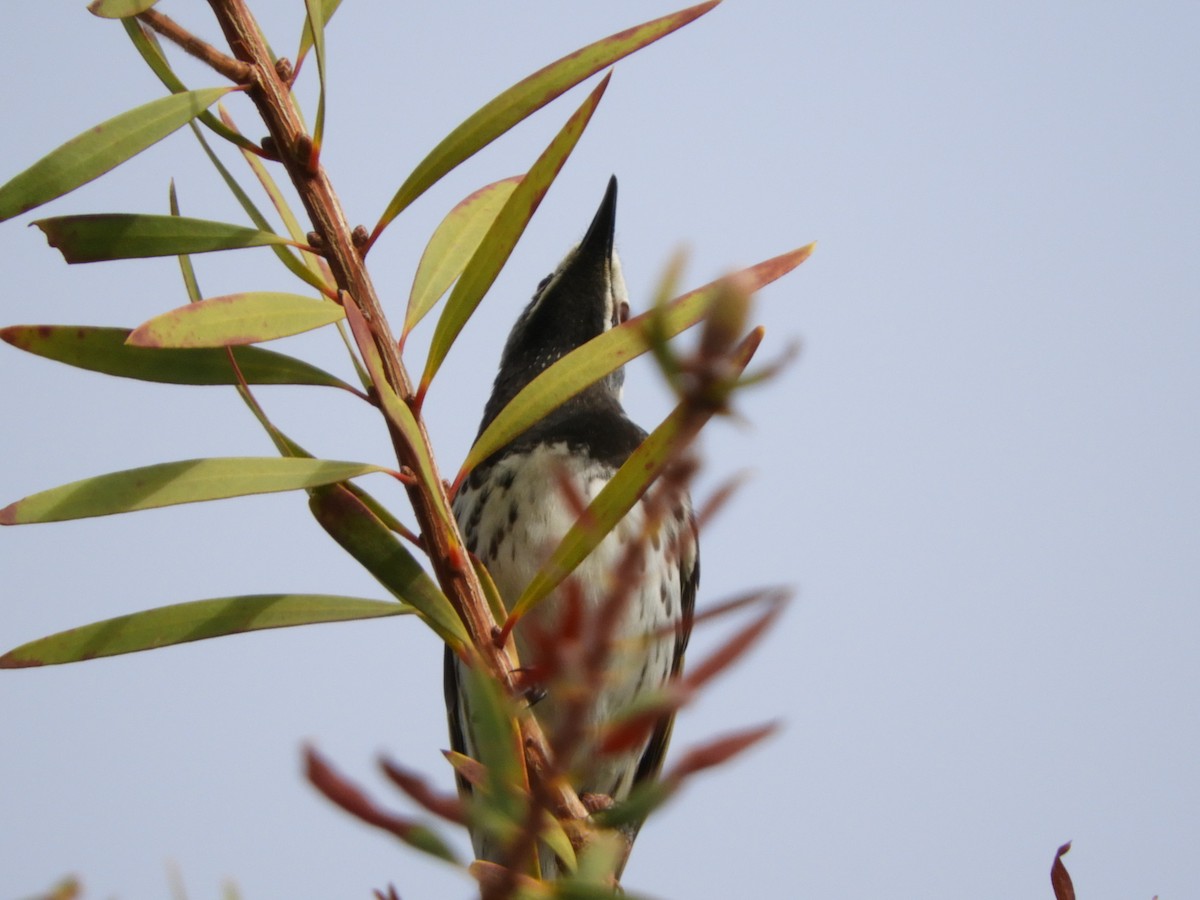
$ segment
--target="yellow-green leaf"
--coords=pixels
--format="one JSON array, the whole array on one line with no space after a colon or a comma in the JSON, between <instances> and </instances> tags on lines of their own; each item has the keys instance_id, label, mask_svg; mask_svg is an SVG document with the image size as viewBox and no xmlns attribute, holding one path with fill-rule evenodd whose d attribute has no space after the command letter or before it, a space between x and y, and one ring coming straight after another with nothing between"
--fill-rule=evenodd
<instances>
[{"instance_id":1,"label":"yellow-green leaf","mask_svg":"<svg viewBox=\"0 0 1200 900\"><path fill-rule=\"evenodd\" d=\"M310 509L320 525L348 552L397 598L413 607L424 621L445 641L454 648L468 644L468 634L449 601L407 548L369 508L366 504L343 485L331 485L310 491Z\"/></svg>"},{"instance_id":2,"label":"yellow-green leaf","mask_svg":"<svg viewBox=\"0 0 1200 900\"><path fill-rule=\"evenodd\" d=\"M344 318L344 311L338 304L294 294L273 292L249 292L206 299L156 316L134 329L128 339L130 346L157 348L195 348L243 345L289 336L318 328Z\"/></svg>"},{"instance_id":3,"label":"yellow-green leaf","mask_svg":"<svg viewBox=\"0 0 1200 900\"><path fill-rule=\"evenodd\" d=\"M270 594L227 597L181 603L121 616L68 630L21 645L0 657L0 669L60 664L140 651L233 634L268 629L329 622L348 621L413 613L413 609L404 603L344 596L305 594Z\"/></svg>"},{"instance_id":4,"label":"yellow-green leaf","mask_svg":"<svg viewBox=\"0 0 1200 900\"><path fill-rule=\"evenodd\" d=\"M305 0L307 12L307 33L311 36L316 57L319 85L317 114L312 135L312 163L318 157L323 143L326 94L326 87L324 31L324 4L319 0Z\"/></svg>"},{"instance_id":5,"label":"yellow-green leaf","mask_svg":"<svg viewBox=\"0 0 1200 900\"><path fill-rule=\"evenodd\" d=\"M288 239L272 233L226 223L183 217L135 214L93 214L45 218L32 223L45 233L50 245L60 250L68 264L209 252L241 248L294 243Z\"/></svg>"},{"instance_id":6,"label":"yellow-green leaf","mask_svg":"<svg viewBox=\"0 0 1200 900\"><path fill-rule=\"evenodd\" d=\"M94 0L88 6L88 11L99 17L112 19L132 17L144 12L154 6L158 0Z\"/></svg>"},{"instance_id":7,"label":"yellow-green leaf","mask_svg":"<svg viewBox=\"0 0 1200 900\"><path fill-rule=\"evenodd\" d=\"M153 101L110 119L82 133L61 146L0 187L0 221L4 221L65 194L109 171L183 126L232 88L210 88L176 94Z\"/></svg>"},{"instance_id":8,"label":"yellow-green leaf","mask_svg":"<svg viewBox=\"0 0 1200 900\"><path fill-rule=\"evenodd\" d=\"M61 521L247 495L311 488L334 483L368 473L387 471L378 466L364 463L294 458L229 457L197 459L158 464L92 477L34 494L0 509L0 525Z\"/></svg>"},{"instance_id":9,"label":"yellow-green leaf","mask_svg":"<svg viewBox=\"0 0 1200 900\"><path fill-rule=\"evenodd\" d=\"M458 279L436 325L418 394L423 396L457 336L495 280L547 191L581 136L608 84L610 75L606 76L570 118L539 157L505 202Z\"/></svg>"},{"instance_id":10,"label":"yellow-green leaf","mask_svg":"<svg viewBox=\"0 0 1200 900\"><path fill-rule=\"evenodd\" d=\"M721 0L706 2L625 30L595 42L546 66L499 94L460 124L421 161L392 198L372 233L371 243L394 218L441 177L521 121L575 85L620 59L687 24L715 7Z\"/></svg>"},{"instance_id":11,"label":"yellow-green leaf","mask_svg":"<svg viewBox=\"0 0 1200 900\"><path fill-rule=\"evenodd\" d=\"M307 20L302 30L296 57L297 67L313 45L313 36ZM327 24L340 6L343 0L321 0L321 17L323 22Z\"/></svg>"},{"instance_id":12,"label":"yellow-green leaf","mask_svg":"<svg viewBox=\"0 0 1200 900\"><path fill-rule=\"evenodd\" d=\"M16 325L0 329L0 340L32 354L80 368L116 376L161 383L204 385L234 385L240 383L224 349L154 349L127 345L129 329L67 325ZM327 386L353 390L350 385L330 374L301 360L261 348L247 347L234 349L234 358L247 384L297 384Z\"/></svg>"},{"instance_id":13,"label":"yellow-green leaf","mask_svg":"<svg viewBox=\"0 0 1200 900\"><path fill-rule=\"evenodd\" d=\"M455 480L456 486L475 467L571 397L651 348L652 338L646 327L653 322L663 338L672 337L695 324L702 318L712 299L721 289L724 280L718 280L685 294L668 303L663 310L646 312L602 334L563 357L532 380L494 419L472 447ZM747 292L753 292L781 277L808 258L815 246L811 244L768 260L730 276Z\"/></svg>"},{"instance_id":14,"label":"yellow-green leaf","mask_svg":"<svg viewBox=\"0 0 1200 900\"><path fill-rule=\"evenodd\" d=\"M407 335L459 277L502 208L523 176L515 176L495 182L477 190L454 207L435 230L419 262L410 295L403 334Z\"/></svg>"}]
</instances>

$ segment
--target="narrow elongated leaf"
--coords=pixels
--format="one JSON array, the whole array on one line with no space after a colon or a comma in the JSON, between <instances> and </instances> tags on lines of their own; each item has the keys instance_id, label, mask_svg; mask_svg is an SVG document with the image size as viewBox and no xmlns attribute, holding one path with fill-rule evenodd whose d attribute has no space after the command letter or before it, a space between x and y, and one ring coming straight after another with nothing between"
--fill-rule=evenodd
<instances>
[{"instance_id":1,"label":"narrow elongated leaf","mask_svg":"<svg viewBox=\"0 0 1200 900\"><path fill-rule=\"evenodd\" d=\"M706 2L625 30L595 42L546 66L499 94L460 124L421 161L392 198L372 233L371 243L394 218L441 177L521 121L575 85L620 59L687 24L715 7L721 0Z\"/></svg>"},{"instance_id":2,"label":"narrow elongated leaf","mask_svg":"<svg viewBox=\"0 0 1200 900\"><path fill-rule=\"evenodd\" d=\"M310 488L341 481L368 473L387 471L379 466L363 463L294 458L231 457L198 459L159 464L111 473L78 481L29 496L0 510L0 525L7 525L70 520L239 496Z\"/></svg>"},{"instance_id":3,"label":"narrow elongated leaf","mask_svg":"<svg viewBox=\"0 0 1200 900\"><path fill-rule=\"evenodd\" d=\"M544 196L584 131L609 82L607 74L565 124L507 199L456 283L436 326L418 394L423 395L461 330L495 280Z\"/></svg>"},{"instance_id":4,"label":"narrow elongated leaf","mask_svg":"<svg viewBox=\"0 0 1200 900\"><path fill-rule=\"evenodd\" d=\"M156 4L158 0L94 0L88 6L88 11L99 17L116 19L134 16L146 11Z\"/></svg>"},{"instance_id":5,"label":"narrow elongated leaf","mask_svg":"<svg viewBox=\"0 0 1200 900\"><path fill-rule=\"evenodd\" d=\"M669 338L694 325L702 318L712 299L722 288L724 278L687 293L670 302L663 311L650 310L602 334L563 357L532 380L496 417L472 447L455 480L456 487L472 469L571 397L650 349L652 342L647 326L654 315L660 315L661 336ZM730 276L749 294L784 275L808 258L815 246L811 244L768 260Z\"/></svg>"},{"instance_id":6,"label":"narrow elongated leaf","mask_svg":"<svg viewBox=\"0 0 1200 900\"><path fill-rule=\"evenodd\" d=\"M682 447L687 445L715 412L715 407L697 408L685 399L635 450L591 502L536 573L511 609L510 622L519 618L556 588L604 539L634 506ZM761 328L751 333L730 358L731 365L730 379L736 378L749 362L762 337Z\"/></svg>"},{"instance_id":7,"label":"narrow elongated leaf","mask_svg":"<svg viewBox=\"0 0 1200 900\"><path fill-rule=\"evenodd\" d=\"M0 656L0 668L16 668L67 663L152 649L199 640L252 631L309 624L354 620L413 613L412 607L397 602L331 595L297 594L268 594L227 597L181 603L109 619L55 634L27 643Z\"/></svg>"},{"instance_id":8,"label":"narrow elongated leaf","mask_svg":"<svg viewBox=\"0 0 1200 900\"><path fill-rule=\"evenodd\" d=\"M0 329L0 339L25 352L80 368L116 376L161 383L203 385L233 385L239 383L224 349L154 349L132 346L125 343L131 330L119 328L61 325L17 325ZM234 356L247 384L298 384L336 387L353 391L350 385L330 374L299 359L260 348L248 347L234 349Z\"/></svg>"},{"instance_id":9,"label":"narrow elongated leaf","mask_svg":"<svg viewBox=\"0 0 1200 900\"><path fill-rule=\"evenodd\" d=\"M185 93L189 88L176 76L155 38L150 37L136 18L123 17L122 24L135 47L143 59L168 90L174 93ZM245 150L257 153L261 152L260 148L248 139L225 125L206 109L198 115L198 119L214 132Z\"/></svg>"},{"instance_id":10,"label":"narrow elongated leaf","mask_svg":"<svg viewBox=\"0 0 1200 900\"><path fill-rule=\"evenodd\" d=\"M45 233L50 244L61 251L67 263L85 263L118 259L151 257L197 253L280 244L293 244L290 240L275 234L232 224L182 217L135 214L92 214L46 218L32 222Z\"/></svg>"},{"instance_id":11,"label":"narrow elongated leaf","mask_svg":"<svg viewBox=\"0 0 1200 900\"><path fill-rule=\"evenodd\" d=\"M348 552L397 598L413 607L424 621L444 640L453 647L461 647L469 643L466 631L449 601L407 548L364 503L343 485L330 485L310 491L310 509L320 525Z\"/></svg>"},{"instance_id":12,"label":"narrow elongated leaf","mask_svg":"<svg viewBox=\"0 0 1200 900\"><path fill-rule=\"evenodd\" d=\"M302 30L299 43L299 47L296 56L297 67L312 46L313 35L306 21L305 26ZM321 0L322 16L322 21L327 24L340 6L343 0Z\"/></svg>"},{"instance_id":13,"label":"narrow elongated leaf","mask_svg":"<svg viewBox=\"0 0 1200 900\"><path fill-rule=\"evenodd\" d=\"M455 206L435 230L419 262L410 295L403 334L407 335L450 287L461 274L503 206L523 176L514 176L488 185L476 191Z\"/></svg>"},{"instance_id":14,"label":"narrow elongated leaf","mask_svg":"<svg viewBox=\"0 0 1200 900\"><path fill-rule=\"evenodd\" d=\"M273 292L249 292L206 299L159 315L134 329L129 336L129 343L134 347L173 348L194 348L244 345L289 336L318 328L344 318L344 312L338 304L293 294Z\"/></svg>"},{"instance_id":15,"label":"narrow elongated leaf","mask_svg":"<svg viewBox=\"0 0 1200 900\"><path fill-rule=\"evenodd\" d=\"M318 71L319 87L317 113L312 136L312 156L310 160L311 167L319 156L323 141L326 89L324 29L324 3L320 0L305 0L307 12L308 32L312 39Z\"/></svg>"},{"instance_id":16,"label":"narrow elongated leaf","mask_svg":"<svg viewBox=\"0 0 1200 900\"><path fill-rule=\"evenodd\" d=\"M183 126L232 88L208 88L164 97L107 120L70 140L0 187L0 221L6 220L61 196L102 175Z\"/></svg>"}]
</instances>

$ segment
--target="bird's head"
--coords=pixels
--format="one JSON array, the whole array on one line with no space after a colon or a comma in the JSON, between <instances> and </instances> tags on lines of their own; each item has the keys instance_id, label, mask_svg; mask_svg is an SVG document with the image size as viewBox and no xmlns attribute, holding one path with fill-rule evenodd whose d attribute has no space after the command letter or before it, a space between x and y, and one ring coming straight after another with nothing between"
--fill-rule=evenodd
<instances>
[{"instance_id":1,"label":"bird's head","mask_svg":"<svg viewBox=\"0 0 1200 900\"><path fill-rule=\"evenodd\" d=\"M491 398L485 411L484 426L531 380L563 356L625 320L629 313L626 289L614 243L617 184L615 177L610 180L601 204L581 242L569 252L552 274L544 278L511 331L503 351ZM602 391L619 401L624 374L620 368L587 390Z\"/></svg>"}]
</instances>

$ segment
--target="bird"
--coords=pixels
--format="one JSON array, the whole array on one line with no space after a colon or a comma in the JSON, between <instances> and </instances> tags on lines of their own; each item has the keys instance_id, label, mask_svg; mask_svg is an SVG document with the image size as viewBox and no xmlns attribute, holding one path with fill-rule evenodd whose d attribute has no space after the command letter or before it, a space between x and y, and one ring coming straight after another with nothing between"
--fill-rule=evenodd
<instances>
[{"instance_id":1,"label":"bird","mask_svg":"<svg viewBox=\"0 0 1200 900\"><path fill-rule=\"evenodd\" d=\"M680 674L691 628L699 577L699 556L695 520L685 486L680 485L658 504L649 490L563 584L518 622L514 635L523 671L532 681L527 692L529 707L545 733L553 753L567 755L572 785L580 796L603 805L626 798L635 785L659 775L672 727L674 713L662 714L627 747L615 753L602 752L596 742L603 725L640 697L658 690ZM628 418L621 403L624 373L621 367L571 398L472 470L453 499L453 510L468 551L483 563L509 609L580 513L647 435ZM617 185L614 175L584 237L539 285L509 333L479 430L480 434L530 380L568 353L629 318L627 291L614 243ZM452 749L477 758L471 708L464 687L466 663L447 648L443 679ZM471 836L478 859L504 863L506 848L477 828ZM592 684L581 684L564 670L572 659L593 660ZM539 872L548 881L564 872L559 859L542 847ZM641 825L625 827L629 847ZM471 786L459 778L459 792L469 795Z\"/></svg>"}]
</instances>

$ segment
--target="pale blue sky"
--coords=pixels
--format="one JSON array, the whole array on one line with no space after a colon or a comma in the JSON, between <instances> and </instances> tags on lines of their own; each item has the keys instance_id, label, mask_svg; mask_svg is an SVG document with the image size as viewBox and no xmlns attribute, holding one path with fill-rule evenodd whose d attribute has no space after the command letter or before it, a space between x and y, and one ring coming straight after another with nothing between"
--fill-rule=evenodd
<instances>
[{"instance_id":1,"label":"pale blue sky","mask_svg":"<svg viewBox=\"0 0 1200 900\"><path fill-rule=\"evenodd\" d=\"M717 422L706 436L706 489L744 467L756 476L703 538L703 604L755 585L794 584L798 596L770 640L678 721L675 750L733 728L781 717L786 729L769 744L694 784L642 832L626 884L655 897L1050 898L1048 871L1058 843L1076 841L1067 861L1083 900L1200 896L1200 702L1200 262L1198 6L1185 3L802 3L729 0L709 16L619 66L589 130L428 400L433 439L450 469L469 446L506 330L537 282L582 233L611 173L621 180L617 238L635 306L643 306L672 251L690 248L689 285L816 239L814 258L760 297L768 358L799 337L804 353L780 381L744 399L749 428ZM222 878L234 878L247 899L361 897L393 880L406 900L470 895L470 883L339 814L299 779L299 743L310 740L360 781L387 797L372 760L383 751L449 785L437 643L414 622L392 620L260 634L67 667L0 674L0 898L24 897L75 871L95 898L167 896L168 866L177 862L191 898L217 897ZM348 1L331 26L327 163L353 221L371 224L411 166L446 132L498 90L565 52L674 7L641 2L373 4ZM301 496L285 495L0 532L0 650L72 625L176 601L258 591L383 594L311 521ZM0 502L102 471L195 456L268 454L271 448L231 390L153 386L81 373L0 346ZM13 4L0 35L4 127L0 177L9 176L85 127L161 94L118 26L91 18L80 4ZM24 217L1 226L2 323L134 324L185 301L172 260L67 268ZM584 95L578 89L449 177L396 222L370 256L376 283L398 319L424 239L449 206L483 183L524 170ZM163 211L172 175L186 214L234 220L239 212L185 132L49 211ZM387 461L387 436L360 404L328 392L263 388L260 400L300 443L327 457ZM291 286L267 252L196 260L205 293ZM630 413L647 427L669 407L654 371L639 365L626 380ZM263 22L278 52L292 55L304 5L274 3ZM280 347L345 371L335 342L324 332ZM173 2L164 10L215 39L206 4ZM192 86L221 83L184 64Z\"/></svg>"}]
</instances>

